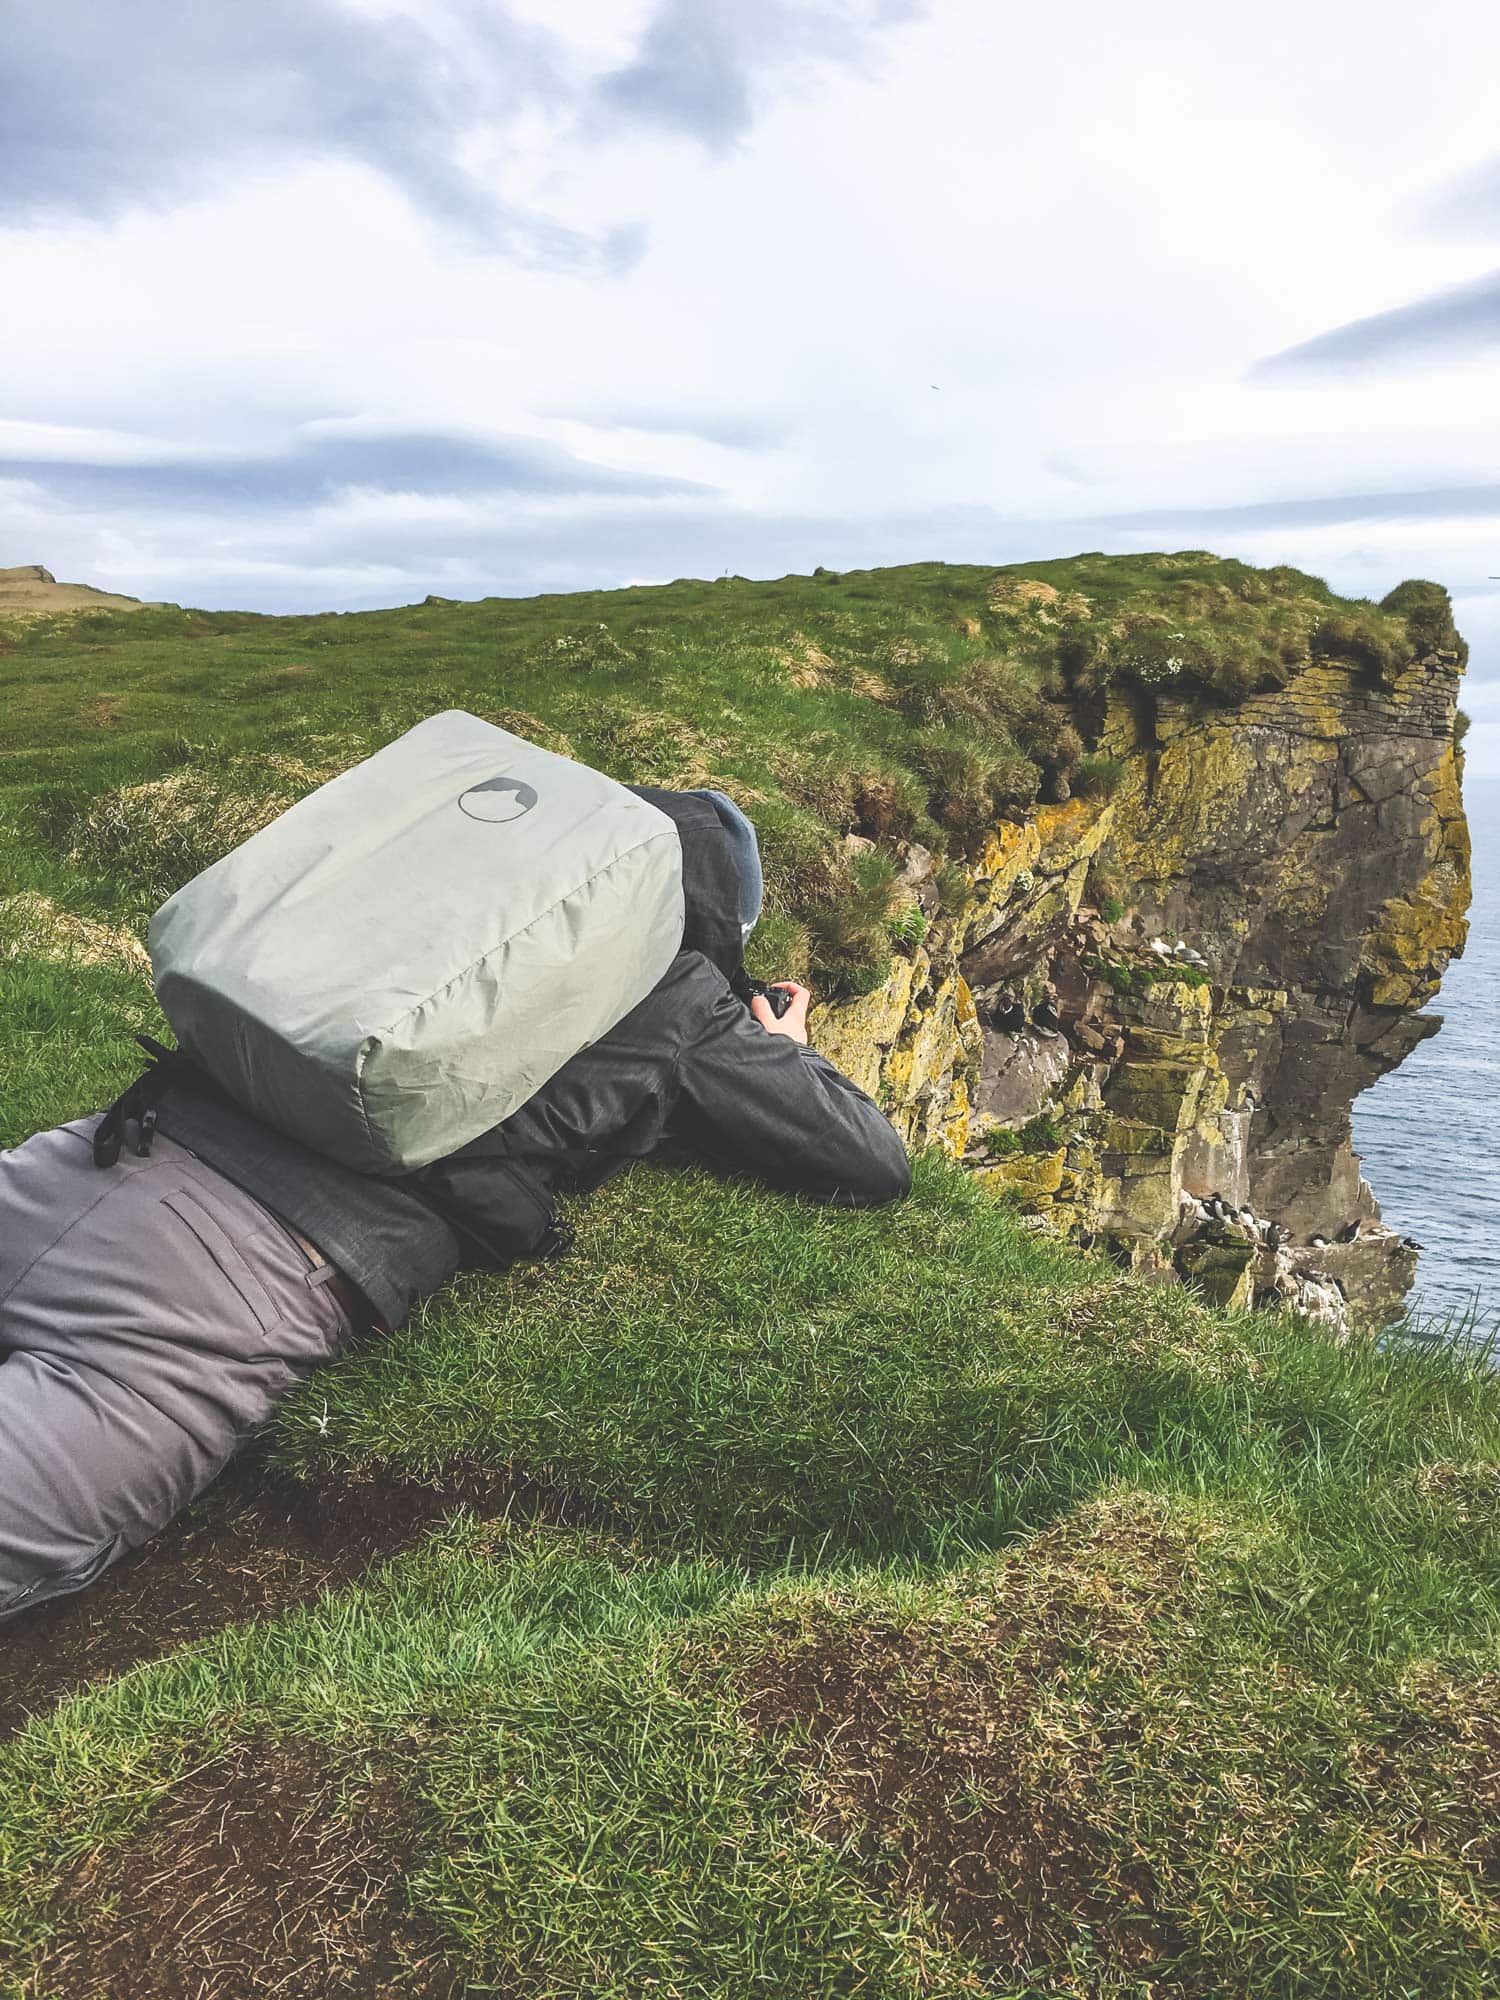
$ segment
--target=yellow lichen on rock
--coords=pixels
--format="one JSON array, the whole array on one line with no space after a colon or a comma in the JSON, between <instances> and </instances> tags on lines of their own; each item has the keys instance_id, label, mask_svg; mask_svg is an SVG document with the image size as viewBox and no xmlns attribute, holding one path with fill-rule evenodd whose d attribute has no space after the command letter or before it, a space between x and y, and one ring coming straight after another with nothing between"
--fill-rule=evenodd
<instances>
[{"instance_id":1,"label":"yellow lichen on rock","mask_svg":"<svg viewBox=\"0 0 1500 2000\"><path fill-rule=\"evenodd\" d=\"M1363 944L1362 961L1371 976L1371 998L1374 1005L1408 1009L1422 1006L1431 999L1451 958L1462 952L1468 931L1467 914L1471 890L1471 841L1462 806L1457 757L1448 747L1433 777L1430 813L1422 824L1433 849L1432 867L1414 894L1389 898L1380 911L1376 925Z\"/></svg>"},{"instance_id":2,"label":"yellow lichen on rock","mask_svg":"<svg viewBox=\"0 0 1500 2000\"><path fill-rule=\"evenodd\" d=\"M1002 1190L1029 1201L1056 1194L1063 1184L1065 1157L1062 1148L1052 1152L1020 1153L1004 1157L976 1170L976 1178L984 1185L996 1191Z\"/></svg>"},{"instance_id":3,"label":"yellow lichen on rock","mask_svg":"<svg viewBox=\"0 0 1500 2000\"><path fill-rule=\"evenodd\" d=\"M1040 849L1039 831L1033 820L1021 824L1003 823L987 836L976 862L969 871L970 894L966 901L956 942L959 948L980 941L997 926L1016 889L1029 887Z\"/></svg>"},{"instance_id":4,"label":"yellow lichen on rock","mask_svg":"<svg viewBox=\"0 0 1500 2000\"><path fill-rule=\"evenodd\" d=\"M955 1030L964 1051L976 1059L981 1052L983 1037L972 992L961 973L957 978L954 991L954 1018Z\"/></svg>"},{"instance_id":5,"label":"yellow lichen on rock","mask_svg":"<svg viewBox=\"0 0 1500 2000\"><path fill-rule=\"evenodd\" d=\"M896 958L887 982L871 994L834 1004L816 1003L809 1012L809 1036L821 1052L866 1092L875 1096L881 1089L883 1063L905 1025L917 980L925 980L930 963L926 953L920 950L911 958Z\"/></svg>"},{"instance_id":6,"label":"yellow lichen on rock","mask_svg":"<svg viewBox=\"0 0 1500 2000\"><path fill-rule=\"evenodd\" d=\"M934 984L926 983L905 1024L900 1039L887 1064L887 1078L908 1099L928 1091L939 1078L953 1067L957 1026L957 973L951 973Z\"/></svg>"},{"instance_id":7,"label":"yellow lichen on rock","mask_svg":"<svg viewBox=\"0 0 1500 2000\"><path fill-rule=\"evenodd\" d=\"M823 1046L878 1097L908 1141L967 1154L981 1180L1052 1230L1105 1246L1127 1263L1190 1276L1222 1304L1241 1305L1287 1274L1264 1248L1266 1218L1285 1218L1276 1240L1295 1242L1309 1291L1300 1309L1339 1313L1357 1284L1383 1311L1409 1281L1410 1254L1385 1230L1350 1143L1348 1104L1376 1073L1398 1061L1426 1030L1406 1018L1427 1001L1465 937L1470 855L1452 733L1458 657L1450 652L1376 668L1339 659L1308 658L1281 683L1227 702L1189 686L1108 686L1093 742L1114 762L1107 795L1065 799L995 825L966 867L968 898L930 916L925 953L899 963L889 992L820 1012ZM1217 1240L1187 1254L1217 1192L1222 1212L1256 1214L1260 1262ZM990 607L1021 624L1051 602L1025 579L998 578ZM1348 1252L1308 1248L1356 1223Z\"/></svg>"},{"instance_id":8,"label":"yellow lichen on rock","mask_svg":"<svg viewBox=\"0 0 1500 2000\"><path fill-rule=\"evenodd\" d=\"M950 1157L961 1158L968 1144L970 1121L970 1108L967 1082L961 1075L954 1080L937 1136L937 1143Z\"/></svg>"},{"instance_id":9,"label":"yellow lichen on rock","mask_svg":"<svg viewBox=\"0 0 1500 2000\"><path fill-rule=\"evenodd\" d=\"M1062 804L1041 806L1036 809L1034 819L1038 839L1037 864L1048 873L1066 873L1093 859L1114 828L1116 809L1112 800L1074 797Z\"/></svg>"}]
</instances>

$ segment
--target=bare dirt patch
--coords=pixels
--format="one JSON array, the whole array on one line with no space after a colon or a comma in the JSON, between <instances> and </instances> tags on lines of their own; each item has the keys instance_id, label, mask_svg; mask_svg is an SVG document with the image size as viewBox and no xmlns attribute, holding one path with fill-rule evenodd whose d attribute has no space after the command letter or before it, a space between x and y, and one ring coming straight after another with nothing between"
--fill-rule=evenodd
<instances>
[{"instance_id":1,"label":"bare dirt patch","mask_svg":"<svg viewBox=\"0 0 1500 2000\"><path fill-rule=\"evenodd\" d=\"M505 1514L566 1520L577 1516L566 1500L482 1468L454 1464L432 1485L399 1478L313 1483L271 1478L250 1463L229 1471L206 1498L83 1592L45 1604L0 1628L0 1741L78 1686L115 1675L232 1624L276 1614L353 1583L375 1563L409 1548L437 1523L461 1507L489 1519Z\"/></svg>"},{"instance_id":2,"label":"bare dirt patch","mask_svg":"<svg viewBox=\"0 0 1500 2000\"><path fill-rule=\"evenodd\" d=\"M899 838L910 833L914 816L909 792L887 774L879 772L858 773L853 780L853 803L858 831L863 836L874 840Z\"/></svg>"},{"instance_id":3,"label":"bare dirt patch","mask_svg":"<svg viewBox=\"0 0 1500 2000\"><path fill-rule=\"evenodd\" d=\"M1145 1502L1086 1510L1038 1537L980 1588L920 1623L865 1620L831 1606L795 1619L758 1664L744 1709L755 1732L780 1738L788 1759L801 1766L813 1824L826 1838L851 1843L884 1889L932 1909L950 1938L992 1963L1025 1973L1062 1959L1070 1943L1086 1935L1121 1967L1145 1976L1182 1942L1158 1902L1151 1866L1116 1837L1104 1768L1135 1739L1140 1724L1128 1706L1090 1702L1088 1689L1099 1668L1150 1662L1155 1618L1194 1574L1191 1538ZM1150 1990L1166 1997L1187 1990L1158 1974Z\"/></svg>"},{"instance_id":4,"label":"bare dirt patch","mask_svg":"<svg viewBox=\"0 0 1500 2000\"><path fill-rule=\"evenodd\" d=\"M182 1777L124 1843L93 1851L70 1869L54 1902L60 1924L30 1990L63 2000L231 2000L272 1993L321 2000L448 2000L464 1986L433 1924L412 1910L406 1886L420 1834L417 1811L389 1776L342 1777L319 1748L300 1739L239 1745Z\"/></svg>"}]
</instances>

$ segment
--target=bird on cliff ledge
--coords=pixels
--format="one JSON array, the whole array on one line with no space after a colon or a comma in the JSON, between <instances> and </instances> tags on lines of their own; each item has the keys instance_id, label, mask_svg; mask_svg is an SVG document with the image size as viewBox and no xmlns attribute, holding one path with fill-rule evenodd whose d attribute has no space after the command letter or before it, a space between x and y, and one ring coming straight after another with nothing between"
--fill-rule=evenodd
<instances>
[{"instance_id":1,"label":"bird on cliff ledge","mask_svg":"<svg viewBox=\"0 0 1500 2000\"><path fill-rule=\"evenodd\" d=\"M1031 1016L1032 1025L1043 1037L1054 1038L1061 1032L1062 1026L1061 1018L1051 1000L1044 998L1034 1009Z\"/></svg>"},{"instance_id":2,"label":"bird on cliff ledge","mask_svg":"<svg viewBox=\"0 0 1500 2000\"><path fill-rule=\"evenodd\" d=\"M1002 994L996 998L990 1013L991 1025L998 1031L1013 1035L1021 1033L1026 1025L1026 1015L1024 1007L1012 996Z\"/></svg>"}]
</instances>

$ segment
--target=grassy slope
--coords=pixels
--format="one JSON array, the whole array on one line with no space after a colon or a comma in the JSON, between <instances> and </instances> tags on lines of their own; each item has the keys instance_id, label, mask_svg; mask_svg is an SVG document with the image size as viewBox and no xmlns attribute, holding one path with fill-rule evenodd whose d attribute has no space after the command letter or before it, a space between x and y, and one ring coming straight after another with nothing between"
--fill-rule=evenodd
<instances>
[{"instance_id":1,"label":"grassy slope","mask_svg":"<svg viewBox=\"0 0 1500 2000\"><path fill-rule=\"evenodd\" d=\"M206 1743L270 1730L388 1751L425 1807L425 1860L412 1889L477 1973L507 1992L566 1994L1482 1994L1499 1974L1496 1637L1500 1629L1500 1383L1443 1354L1341 1352L1286 1319L1227 1318L1039 1244L953 1170L929 1161L902 1210L844 1217L698 1175L640 1169L583 1207L574 1261L453 1288L397 1340L352 1354L285 1407L273 1444L283 1463L359 1478L383 1462L424 1469L454 1454L492 1456L592 1497L611 1524L592 1534L457 1522L356 1591L220 1636L74 1700L0 1754L0 1963L22 1970L47 1924L47 1887L69 1855L125 1832ZM151 1010L120 933L264 799L443 703L528 714L622 774L754 787L776 838L784 939L857 967L807 855L848 809L810 787L809 768L878 771L931 823L942 803L911 747L928 695L886 696L902 675L948 687L998 646L989 572L933 569L285 622L150 612L19 637L5 656L0 788L6 879L104 928L69 933L30 903L0 913L0 1143L91 1107L132 1070L127 1035ZM1165 570L1083 562L1026 572L1114 605L1139 664ZM1015 616L1007 684L1044 689L1058 632ZM98 795L168 776L177 789L98 812ZM1317 593L1298 579L1256 639ZM991 716L997 769L1019 746Z\"/></svg>"}]
</instances>

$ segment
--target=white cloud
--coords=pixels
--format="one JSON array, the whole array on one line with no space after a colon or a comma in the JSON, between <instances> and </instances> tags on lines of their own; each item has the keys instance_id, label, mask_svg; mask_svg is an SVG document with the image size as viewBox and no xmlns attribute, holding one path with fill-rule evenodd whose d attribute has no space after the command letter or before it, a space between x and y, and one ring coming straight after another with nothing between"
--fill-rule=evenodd
<instances>
[{"instance_id":1,"label":"white cloud","mask_svg":"<svg viewBox=\"0 0 1500 2000\"><path fill-rule=\"evenodd\" d=\"M1500 676L1500 636L1484 577L1500 568L1500 512L1481 493L1500 465L1500 413L1482 357L1420 355L1395 378L1248 380L1257 360L1474 280L1495 267L1500 224L1483 227L1500 20L1473 0L1426 6L1267 3L1252 17L1163 0L1123 13L1096 0L1051 14L940 0L926 11L855 0L834 10L585 0L568 9L321 0L296 16L210 7L168 77L191 117L115 182L86 147L37 219L0 229L8 362L0 409L0 557L174 599L303 608L671 576L948 556L969 561L1184 542L1304 566L1377 596L1406 574L1431 573L1456 588L1480 673ZM292 47L306 72L296 104L334 106L331 125L250 100L245 82ZM358 107L391 71L392 49L414 68L366 131ZM249 465L302 467L300 491L277 510ZM41 111L74 118L56 67L40 76ZM215 87L188 98L187 58Z\"/></svg>"}]
</instances>

